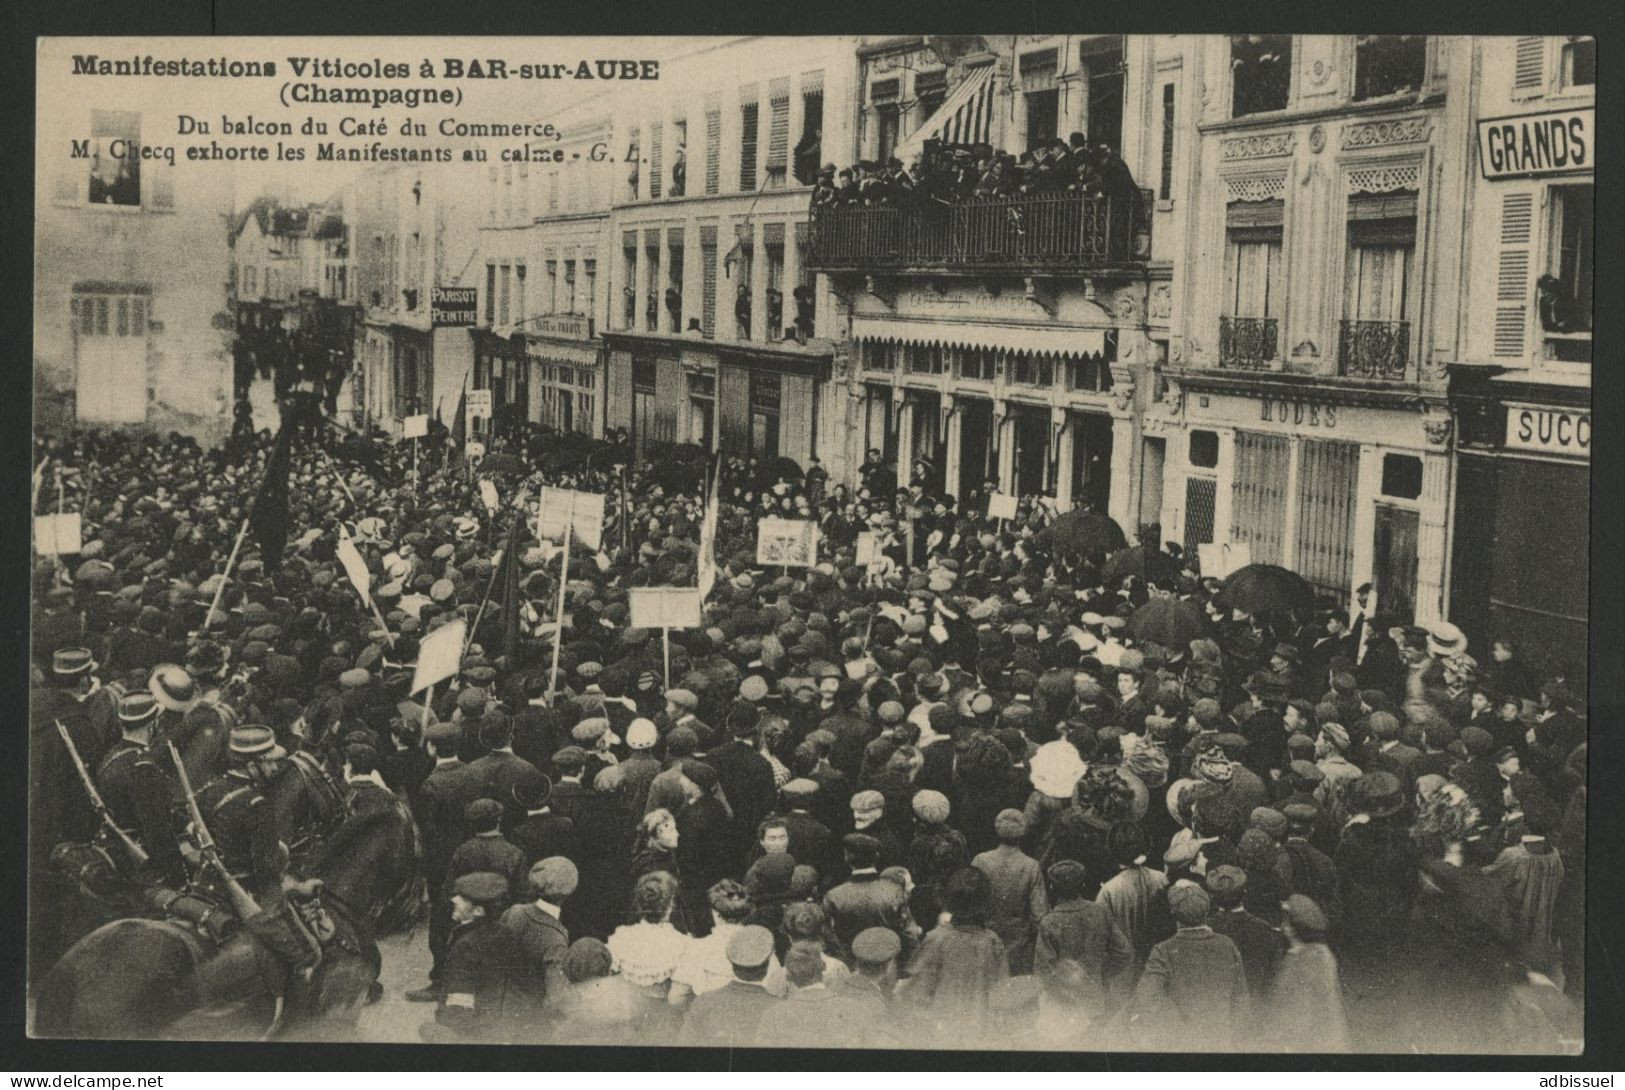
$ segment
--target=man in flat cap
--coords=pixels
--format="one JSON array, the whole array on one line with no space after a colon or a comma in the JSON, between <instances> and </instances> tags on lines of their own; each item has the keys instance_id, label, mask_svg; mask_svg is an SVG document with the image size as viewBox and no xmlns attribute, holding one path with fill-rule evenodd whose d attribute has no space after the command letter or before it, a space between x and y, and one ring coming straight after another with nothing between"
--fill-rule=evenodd
<instances>
[{"instance_id":1,"label":"man in flat cap","mask_svg":"<svg viewBox=\"0 0 1625 1090\"><path fill-rule=\"evenodd\" d=\"M1326 916L1312 899L1297 893L1288 898L1282 929L1288 945L1279 969L1264 998L1260 1014L1261 1044L1268 1049L1304 1053L1347 1052L1352 1046L1343 1008L1343 995L1336 958L1326 944L1329 925Z\"/></svg>"},{"instance_id":2,"label":"man in flat cap","mask_svg":"<svg viewBox=\"0 0 1625 1090\"><path fill-rule=\"evenodd\" d=\"M444 973L444 990L433 1022L420 1027L420 1034L426 1041L441 1042L470 1039L503 1040L513 1028L511 1004L518 991L513 987L520 964L511 934L500 925L500 917L510 902L510 881L501 874L478 871L462 875L448 884L451 916L454 926L447 943Z\"/></svg>"},{"instance_id":3,"label":"man in flat cap","mask_svg":"<svg viewBox=\"0 0 1625 1090\"><path fill-rule=\"evenodd\" d=\"M500 924L514 946L521 972L516 977L516 1008L522 1010L527 1021L536 1022L562 999L565 983L562 970L562 960L571 940L561 920L562 905L575 891L579 880L575 863L563 856L552 856L535 862L528 870L528 889L531 899L514 904L501 915Z\"/></svg>"},{"instance_id":4,"label":"man in flat cap","mask_svg":"<svg viewBox=\"0 0 1625 1090\"><path fill-rule=\"evenodd\" d=\"M1143 1040L1163 1048L1232 1050L1245 1047L1250 1007L1247 982L1240 954L1230 939L1215 932L1208 922L1210 898L1200 885L1182 880L1168 890L1168 904L1178 928L1174 936L1153 947L1136 990L1131 1024L1147 1035Z\"/></svg>"},{"instance_id":5,"label":"man in flat cap","mask_svg":"<svg viewBox=\"0 0 1625 1090\"><path fill-rule=\"evenodd\" d=\"M849 833L842 839L842 851L849 874L846 880L830 889L824 896L822 903L839 946L838 953L851 965L853 956L852 945L858 935L873 928L886 928L910 944L920 936L919 928L909 912L906 895L901 886L880 877L879 859L880 841L866 833Z\"/></svg>"},{"instance_id":6,"label":"man in flat cap","mask_svg":"<svg viewBox=\"0 0 1625 1090\"><path fill-rule=\"evenodd\" d=\"M407 992L408 1001L431 1002L439 1000L445 946L452 924L444 880L453 851L470 835L464 817L469 805L479 797L480 786L467 772L467 766L456 755L463 728L460 723L432 721L423 730L424 749L434 757L435 765L420 788L416 815L424 846L423 866L430 898L429 943L432 959L429 985Z\"/></svg>"},{"instance_id":7,"label":"man in flat cap","mask_svg":"<svg viewBox=\"0 0 1625 1090\"><path fill-rule=\"evenodd\" d=\"M1039 921L1035 944L1034 973L1055 1004L1076 1010L1085 1022L1092 1022L1116 1009L1132 986L1133 944L1105 904L1087 898L1087 876L1085 864L1068 858L1050 865L1047 875L1055 906Z\"/></svg>"},{"instance_id":8,"label":"man in flat cap","mask_svg":"<svg viewBox=\"0 0 1625 1090\"><path fill-rule=\"evenodd\" d=\"M1241 956L1250 994L1256 1002L1265 993L1277 970L1283 950L1282 938L1276 930L1244 907L1248 881L1247 872L1238 866L1226 864L1211 868L1205 877L1204 885L1212 900L1213 908L1208 921L1214 931L1231 939Z\"/></svg>"},{"instance_id":9,"label":"man in flat cap","mask_svg":"<svg viewBox=\"0 0 1625 1090\"><path fill-rule=\"evenodd\" d=\"M1005 809L996 815L993 826L999 846L975 856L970 863L988 877L991 893L988 925L1003 940L1013 976L1032 972L1034 938L1038 923L1050 909L1039 863L1020 849L1029 828L1023 813L1014 809Z\"/></svg>"},{"instance_id":10,"label":"man in flat cap","mask_svg":"<svg viewBox=\"0 0 1625 1090\"><path fill-rule=\"evenodd\" d=\"M697 996L687 1011L680 1039L684 1045L728 1047L752 1042L764 1013L783 1002L764 987L774 956L774 935L767 928L752 924L739 928L728 941L725 954L732 966L734 979L725 986Z\"/></svg>"},{"instance_id":11,"label":"man in flat cap","mask_svg":"<svg viewBox=\"0 0 1625 1090\"><path fill-rule=\"evenodd\" d=\"M830 985L832 996L827 1008L828 1016L841 1027L840 1043L843 1047L860 1048L899 1047L904 1041L890 1001L904 944L895 930L877 925L859 932L849 944L852 972Z\"/></svg>"},{"instance_id":12,"label":"man in flat cap","mask_svg":"<svg viewBox=\"0 0 1625 1090\"><path fill-rule=\"evenodd\" d=\"M454 850L448 863L443 884L448 888L462 875L478 872L495 873L507 878L511 898L524 895L527 866L524 853L505 838L501 830L504 808L499 802L488 798L480 798L469 804L465 811L464 820L472 835Z\"/></svg>"}]
</instances>

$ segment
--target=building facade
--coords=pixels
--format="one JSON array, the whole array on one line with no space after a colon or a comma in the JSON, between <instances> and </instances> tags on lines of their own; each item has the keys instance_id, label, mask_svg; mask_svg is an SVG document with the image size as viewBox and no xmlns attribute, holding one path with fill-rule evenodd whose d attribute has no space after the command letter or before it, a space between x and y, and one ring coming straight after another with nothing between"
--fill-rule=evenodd
<instances>
[{"instance_id":1,"label":"building facade","mask_svg":"<svg viewBox=\"0 0 1625 1090\"><path fill-rule=\"evenodd\" d=\"M762 459L824 460L836 476L847 453L845 395L829 385L834 348L823 324L830 296L810 264L808 222L812 165L853 145L856 60L854 38L709 39L662 63L660 94L624 102L615 112L614 145L617 171L598 312L607 361L606 425L628 431L639 458L664 445L686 443Z\"/></svg>"},{"instance_id":2,"label":"building facade","mask_svg":"<svg viewBox=\"0 0 1625 1090\"><path fill-rule=\"evenodd\" d=\"M1459 351L1450 370L1449 392L1458 426L1451 615L1481 649L1497 638L1514 638L1528 660L1583 680L1587 651L1595 161L1595 41L1581 36L1480 39L1473 58L1477 85L1468 171L1466 261L1470 272L1460 313Z\"/></svg>"},{"instance_id":3,"label":"building facade","mask_svg":"<svg viewBox=\"0 0 1625 1090\"><path fill-rule=\"evenodd\" d=\"M467 193L464 168L413 165L368 171L352 186L355 292L361 311L356 333L354 384L360 425L396 432L405 416L438 413L449 424L474 363L473 343L466 326L436 325L433 304L435 287L473 286L479 245L477 226L480 196Z\"/></svg>"},{"instance_id":4,"label":"building facade","mask_svg":"<svg viewBox=\"0 0 1625 1090\"><path fill-rule=\"evenodd\" d=\"M1453 500L1446 364L1458 357L1458 308L1464 271L1462 206L1469 181L1474 43L1454 37L1241 35L1192 38L1182 67L1187 116L1195 121L1194 152L1178 175L1173 199L1187 206L1171 299L1172 322L1167 365L1143 425L1163 464L1162 535L1191 549L1206 542L1244 547L1250 559L1296 570L1333 601L1370 582L1378 611L1422 624L1447 615L1448 523Z\"/></svg>"},{"instance_id":5,"label":"building facade","mask_svg":"<svg viewBox=\"0 0 1625 1090\"><path fill-rule=\"evenodd\" d=\"M859 49L858 95L862 105L852 142L832 156L842 163L898 159L911 166L928 140L1020 153L1077 134L1121 157L1140 192L1137 203L1068 191L969 200L948 208L852 208L820 214L815 259L835 305L826 334L841 343L835 363L849 468L874 449L895 466L900 483L918 474L960 500L987 489L1053 495L1062 510L1081 505L1108 513L1129 529L1158 517L1161 467L1156 464L1147 493L1139 409L1167 345L1172 271L1184 202L1171 199L1190 98L1183 74L1190 46L1182 38L1108 35L1026 35L868 40Z\"/></svg>"},{"instance_id":6,"label":"building facade","mask_svg":"<svg viewBox=\"0 0 1625 1090\"><path fill-rule=\"evenodd\" d=\"M115 101L85 101L77 108L58 101L40 115L36 149L35 275L33 284L35 413L38 426L133 425L186 432L205 442L223 436L230 423L232 316L229 306L231 189L224 172L181 171L162 158L142 158L143 140L174 119L172 105L155 93L133 93Z\"/></svg>"}]
</instances>

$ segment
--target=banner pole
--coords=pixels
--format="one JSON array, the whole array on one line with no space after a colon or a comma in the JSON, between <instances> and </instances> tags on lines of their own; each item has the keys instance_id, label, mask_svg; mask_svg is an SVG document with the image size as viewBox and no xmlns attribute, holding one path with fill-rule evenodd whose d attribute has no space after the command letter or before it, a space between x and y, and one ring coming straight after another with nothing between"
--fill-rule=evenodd
<instances>
[{"instance_id":1,"label":"banner pole","mask_svg":"<svg viewBox=\"0 0 1625 1090\"><path fill-rule=\"evenodd\" d=\"M429 724L435 685L431 684L428 688L424 698L423 711L420 722L420 736L426 729Z\"/></svg>"},{"instance_id":2,"label":"banner pole","mask_svg":"<svg viewBox=\"0 0 1625 1090\"><path fill-rule=\"evenodd\" d=\"M669 628L662 626L663 662L665 687L667 691L671 690Z\"/></svg>"},{"instance_id":3,"label":"banner pole","mask_svg":"<svg viewBox=\"0 0 1625 1090\"><path fill-rule=\"evenodd\" d=\"M252 514L244 518L227 563L226 568L202 625L201 631L208 631L235 566L242 545L248 531Z\"/></svg>"},{"instance_id":4,"label":"banner pole","mask_svg":"<svg viewBox=\"0 0 1625 1090\"><path fill-rule=\"evenodd\" d=\"M554 646L551 664L548 697L551 705L557 690L557 680L562 642L562 634L570 545L573 528L573 496L568 512L564 538L564 550L561 560L561 570L558 601L555 620Z\"/></svg>"}]
</instances>

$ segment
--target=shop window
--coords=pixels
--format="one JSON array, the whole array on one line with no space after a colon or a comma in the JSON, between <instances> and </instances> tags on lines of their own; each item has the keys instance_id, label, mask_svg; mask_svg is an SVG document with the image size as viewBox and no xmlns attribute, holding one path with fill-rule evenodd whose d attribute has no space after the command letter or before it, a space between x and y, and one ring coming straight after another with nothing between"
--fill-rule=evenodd
<instances>
[{"instance_id":1,"label":"shop window","mask_svg":"<svg viewBox=\"0 0 1625 1090\"><path fill-rule=\"evenodd\" d=\"M1595 197L1592 185L1556 186L1549 191L1551 215L1547 272L1537 280L1538 309L1547 358L1567 362L1590 362L1591 351L1593 295Z\"/></svg>"},{"instance_id":2,"label":"shop window","mask_svg":"<svg viewBox=\"0 0 1625 1090\"><path fill-rule=\"evenodd\" d=\"M1361 35L1356 40L1355 89L1353 98L1357 101L1420 90L1423 81L1426 62L1426 35Z\"/></svg>"},{"instance_id":3,"label":"shop window","mask_svg":"<svg viewBox=\"0 0 1625 1090\"><path fill-rule=\"evenodd\" d=\"M1194 468L1213 469L1217 467L1219 452L1219 438L1216 432L1205 430L1194 430L1189 433L1189 448L1188 459L1190 466Z\"/></svg>"},{"instance_id":4,"label":"shop window","mask_svg":"<svg viewBox=\"0 0 1625 1090\"><path fill-rule=\"evenodd\" d=\"M888 342L866 341L862 347L862 360L864 370L869 371L889 373L895 370L897 360L898 346Z\"/></svg>"},{"instance_id":5,"label":"shop window","mask_svg":"<svg viewBox=\"0 0 1625 1090\"><path fill-rule=\"evenodd\" d=\"M1564 85L1568 87L1595 86L1596 40L1588 36L1573 36L1562 45L1561 68Z\"/></svg>"},{"instance_id":6,"label":"shop window","mask_svg":"<svg viewBox=\"0 0 1625 1090\"><path fill-rule=\"evenodd\" d=\"M90 204L129 207L139 207L141 203L140 113L92 110L91 153L89 171L88 200Z\"/></svg>"},{"instance_id":7,"label":"shop window","mask_svg":"<svg viewBox=\"0 0 1625 1090\"><path fill-rule=\"evenodd\" d=\"M1422 488L1423 464L1421 458L1416 456L1390 453L1383 456L1381 491L1384 496L1401 499L1412 500L1419 498Z\"/></svg>"},{"instance_id":8,"label":"shop window","mask_svg":"<svg viewBox=\"0 0 1625 1090\"><path fill-rule=\"evenodd\" d=\"M1232 116L1237 117L1286 109L1289 98L1293 43L1290 35L1236 35L1231 37L1231 63L1233 87Z\"/></svg>"},{"instance_id":9,"label":"shop window","mask_svg":"<svg viewBox=\"0 0 1625 1090\"><path fill-rule=\"evenodd\" d=\"M961 378L990 382L994 380L996 372L996 358L994 350L983 348L965 348L958 352L958 373Z\"/></svg>"},{"instance_id":10,"label":"shop window","mask_svg":"<svg viewBox=\"0 0 1625 1090\"><path fill-rule=\"evenodd\" d=\"M909 371L917 374L940 375L944 371L943 348L935 345L919 345L908 348Z\"/></svg>"}]
</instances>

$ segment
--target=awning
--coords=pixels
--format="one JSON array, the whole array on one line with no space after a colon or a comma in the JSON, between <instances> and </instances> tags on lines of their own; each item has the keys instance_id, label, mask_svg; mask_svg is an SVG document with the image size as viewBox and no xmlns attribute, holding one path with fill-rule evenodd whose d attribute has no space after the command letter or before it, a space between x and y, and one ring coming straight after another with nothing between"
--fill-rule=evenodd
<instances>
[{"instance_id":1,"label":"awning","mask_svg":"<svg viewBox=\"0 0 1625 1090\"><path fill-rule=\"evenodd\" d=\"M915 321L860 317L853 320L852 333L855 340L949 347L988 349L1083 357L1104 353L1104 329L988 323Z\"/></svg>"},{"instance_id":2,"label":"awning","mask_svg":"<svg viewBox=\"0 0 1625 1090\"><path fill-rule=\"evenodd\" d=\"M990 143L993 111L993 84L994 64L989 64L977 70L962 82L925 123L898 146L893 154L907 166L911 165L912 157L920 151L927 140L938 139L950 144Z\"/></svg>"}]
</instances>

